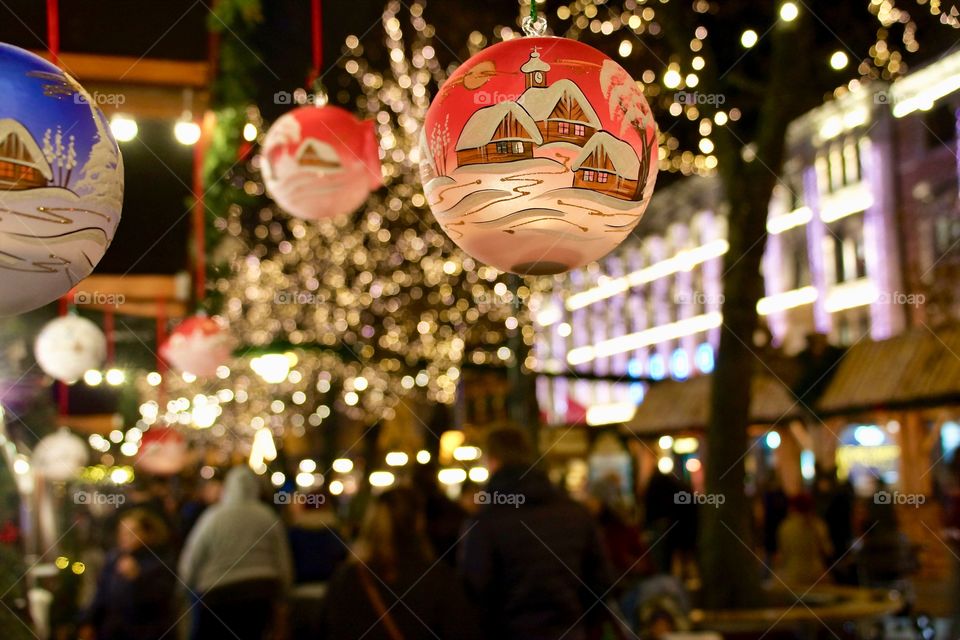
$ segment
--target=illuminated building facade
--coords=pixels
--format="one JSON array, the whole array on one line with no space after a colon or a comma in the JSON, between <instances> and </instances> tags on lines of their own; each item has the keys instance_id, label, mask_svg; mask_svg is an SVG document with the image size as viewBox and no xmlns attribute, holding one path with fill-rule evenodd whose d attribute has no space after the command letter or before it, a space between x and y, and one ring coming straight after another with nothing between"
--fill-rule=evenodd
<instances>
[{"instance_id":1,"label":"illuminated building facade","mask_svg":"<svg viewBox=\"0 0 960 640\"><path fill-rule=\"evenodd\" d=\"M960 252L960 220L957 209L957 107L960 103L960 54L953 54L890 85L876 84L862 86L802 116L788 128L787 160L770 206L767 246L763 261L765 295L757 305L775 346L792 355L804 350L812 333L824 334L833 345L850 346L861 340L882 340L901 334L907 327L956 315ZM585 420L590 424L625 422L648 389L646 380L682 379L711 371L722 319L722 259L728 249L725 218L717 179L690 176L655 192L644 219L632 237L605 259L569 274L560 292L534 309L539 329L534 354L538 368L550 372L572 371L573 375L538 380L538 403L549 425Z\"/></svg>"}]
</instances>

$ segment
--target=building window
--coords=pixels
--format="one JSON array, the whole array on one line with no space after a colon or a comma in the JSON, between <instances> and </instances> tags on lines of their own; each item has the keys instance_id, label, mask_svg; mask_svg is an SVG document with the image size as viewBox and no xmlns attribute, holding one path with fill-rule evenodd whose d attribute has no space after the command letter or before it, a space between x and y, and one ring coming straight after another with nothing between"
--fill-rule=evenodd
<instances>
[{"instance_id":1,"label":"building window","mask_svg":"<svg viewBox=\"0 0 960 640\"><path fill-rule=\"evenodd\" d=\"M827 238L832 254L832 262L834 270L832 283L836 284L853 281L866 276L863 233L863 222L861 216L849 216L830 226Z\"/></svg>"},{"instance_id":2,"label":"building window","mask_svg":"<svg viewBox=\"0 0 960 640\"><path fill-rule=\"evenodd\" d=\"M841 143L836 143L817 156L815 163L820 193L832 193L850 185L860 182L861 178L861 153L858 140L854 138L850 138Z\"/></svg>"},{"instance_id":3,"label":"building window","mask_svg":"<svg viewBox=\"0 0 960 640\"><path fill-rule=\"evenodd\" d=\"M604 172L598 172L597 177L597 182L602 183L607 183L609 175L608 173Z\"/></svg>"},{"instance_id":4,"label":"building window","mask_svg":"<svg viewBox=\"0 0 960 640\"><path fill-rule=\"evenodd\" d=\"M558 133L563 134L569 134L570 124L567 122L558 122Z\"/></svg>"},{"instance_id":5,"label":"building window","mask_svg":"<svg viewBox=\"0 0 960 640\"><path fill-rule=\"evenodd\" d=\"M524 150L523 142L517 141L513 143L514 151L514 153L519 154L523 154Z\"/></svg>"},{"instance_id":6,"label":"building window","mask_svg":"<svg viewBox=\"0 0 960 640\"><path fill-rule=\"evenodd\" d=\"M851 139L846 141L843 150L844 184L848 185L856 183L860 181L861 176L859 147L856 140Z\"/></svg>"},{"instance_id":7,"label":"building window","mask_svg":"<svg viewBox=\"0 0 960 640\"><path fill-rule=\"evenodd\" d=\"M584 170L583 175L583 180L586 182L592 182L596 180L596 172L593 170Z\"/></svg>"},{"instance_id":8,"label":"building window","mask_svg":"<svg viewBox=\"0 0 960 640\"><path fill-rule=\"evenodd\" d=\"M584 136L585 134L585 126L581 124L575 124L574 129L575 135L580 136Z\"/></svg>"},{"instance_id":9,"label":"building window","mask_svg":"<svg viewBox=\"0 0 960 640\"><path fill-rule=\"evenodd\" d=\"M509 142L496 142L496 152L503 154L509 153Z\"/></svg>"},{"instance_id":10,"label":"building window","mask_svg":"<svg viewBox=\"0 0 960 640\"><path fill-rule=\"evenodd\" d=\"M940 215L935 219L934 230L934 240L936 259L941 260L956 249L960 241L960 220L954 215Z\"/></svg>"}]
</instances>

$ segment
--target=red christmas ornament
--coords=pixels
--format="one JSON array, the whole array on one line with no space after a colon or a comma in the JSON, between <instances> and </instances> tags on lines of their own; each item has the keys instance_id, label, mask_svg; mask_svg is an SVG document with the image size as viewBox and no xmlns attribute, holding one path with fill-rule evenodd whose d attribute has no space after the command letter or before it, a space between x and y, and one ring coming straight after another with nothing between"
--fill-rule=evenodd
<instances>
[{"instance_id":1,"label":"red christmas ornament","mask_svg":"<svg viewBox=\"0 0 960 640\"><path fill-rule=\"evenodd\" d=\"M168 475L177 473L183 469L187 460L187 445L185 439L177 430L167 427L154 426L143 434L140 445L137 461L137 467L148 473L159 475Z\"/></svg>"},{"instance_id":2,"label":"red christmas ornament","mask_svg":"<svg viewBox=\"0 0 960 640\"><path fill-rule=\"evenodd\" d=\"M528 276L562 273L602 257L618 245L637 224L648 203L657 174L658 131L640 87L622 67L602 53L577 41L550 37L525 37L502 42L473 56L448 79L430 106L420 140L420 172L428 204L444 231L468 254L501 270Z\"/></svg>"},{"instance_id":3,"label":"red christmas ornament","mask_svg":"<svg viewBox=\"0 0 960 640\"><path fill-rule=\"evenodd\" d=\"M220 321L216 318L199 315L186 318L171 334L160 348L160 355L176 370L182 373L186 372L201 377L209 377L214 375L218 367L228 361L234 347L234 340Z\"/></svg>"},{"instance_id":4,"label":"red christmas ornament","mask_svg":"<svg viewBox=\"0 0 960 640\"><path fill-rule=\"evenodd\" d=\"M268 194L283 208L292 214L305 219L326 219L353 212L362 205L371 192L382 185L378 142L372 121L361 121L344 109L329 105L321 107L304 106L285 114L273 124L266 135L262 154L265 185Z\"/></svg>"}]
</instances>

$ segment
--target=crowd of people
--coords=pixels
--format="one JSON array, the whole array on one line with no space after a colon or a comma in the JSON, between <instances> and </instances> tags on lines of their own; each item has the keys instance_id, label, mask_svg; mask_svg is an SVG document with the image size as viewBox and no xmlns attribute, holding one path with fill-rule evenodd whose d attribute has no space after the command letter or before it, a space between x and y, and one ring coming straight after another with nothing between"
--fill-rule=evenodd
<instances>
[{"instance_id":1,"label":"crowd of people","mask_svg":"<svg viewBox=\"0 0 960 640\"><path fill-rule=\"evenodd\" d=\"M401 639L543 638L656 637L665 632L686 629L691 603L685 586L696 583L697 506L676 497L688 489L676 476L657 473L649 481L641 503L643 518L629 516L611 483L597 483L584 499L571 499L535 465L535 453L524 431L508 428L491 431L484 450L490 477L485 487L464 486L459 503L448 498L428 465L417 467L409 481L365 499L356 496L350 510L363 506L363 517L355 518L321 490L297 500L280 500L247 467L237 467L200 485L191 499L179 505L161 482L138 493L115 516L115 545L105 556L92 594L79 622L82 640L150 640L164 638L259 640L264 638ZM892 508L871 512L869 531L855 539L852 492L839 486L816 485L814 494L788 497L773 483L763 495L759 535L778 580L807 585L831 579L882 583L903 570L892 565L891 546L901 542ZM867 574L847 576L840 561L855 541L871 568Z\"/></svg>"}]
</instances>

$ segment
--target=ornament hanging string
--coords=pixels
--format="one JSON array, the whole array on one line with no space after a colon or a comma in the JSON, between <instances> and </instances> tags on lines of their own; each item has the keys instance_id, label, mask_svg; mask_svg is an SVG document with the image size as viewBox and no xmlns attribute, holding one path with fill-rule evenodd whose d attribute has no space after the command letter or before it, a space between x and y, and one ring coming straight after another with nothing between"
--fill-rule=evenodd
<instances>
[{"instance_id":1,"label":"ornament hanging string","mask_svg":"<svg viewBox=\"0 0 960 640\"><path fill-rule=\"evenodd\" d=\"M201 123L201 138L194 144L193 153L193 187L195 203L193 212L194 244L195 296L197 306L202 305L205 298L206 282L206 218L205 213L203 168L205 160L206 144L207 140L205 123Z\"/></svg>"},{"instance_id":2,"label":"ornament hanging string","mask_svg":"<svg viewBox=\"0 0 960 640\"><path fill-rule=\"evenodd\" d=\"M306 87L308 91L313 90L315 84L319 79L322 67L322 13L321 0L311 0L311 22L312 56L312 66L307 78Z\"/></svg>"},{"instance_id":3,"label":"ornament hanging string","mask_svg":"<svg viewBox=\"0 0 960 640\"><path fill-rule=\"evenodd\" d=\"M47 42L48 48L51 58L53 64L59 66L60 42L59 11L58 0L47 0Z\"/></svg>"},{"instance_id":4,"label":"ornament hanging string","mask_svg":"<svg viewBox=\"0 0 960 640\"><path fill-rule=\"evenodd\" d=\"M166 301L164 297L159 297L156 303L157 307L156 326L155 330L156 334L156 344L158 347L156 355L156 370L161 376L161 382L158 388L158 404L163 407L165 398L166 372L167 367L165 362L159 354L159 346L166 342L167 334L167 322Z\"/></svg>"},{"instance_id":5,"label":"ornament hanging string","mask_svg":"<svg viewBox=\"0 0 960 640\"><path fill-rule=\"evenodd\" d=\"M69 388L66 382L60 380L56 382L57 388L57 393L58 413L61 418L67 416L69 412ZM69 309L69 297L73 292L59 298L58 311L59 316L66 316Z\"/></svg>"},{"instance_id":6,"label":"ornament hanging string","mask_svg":"<svg viewBox=\"0 0 960 640\"><path fill-rule=\"evenodd\" d=\"M106 344L107 348L106 357L107 366L112 366L115 360L115 341L116 337L115 326L115 318L113 309L107 308L104 312L104 332L106 336Z\"/></svg>"}]
</instances>

